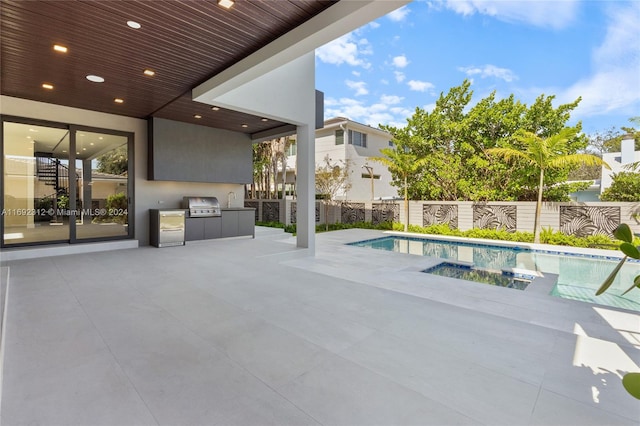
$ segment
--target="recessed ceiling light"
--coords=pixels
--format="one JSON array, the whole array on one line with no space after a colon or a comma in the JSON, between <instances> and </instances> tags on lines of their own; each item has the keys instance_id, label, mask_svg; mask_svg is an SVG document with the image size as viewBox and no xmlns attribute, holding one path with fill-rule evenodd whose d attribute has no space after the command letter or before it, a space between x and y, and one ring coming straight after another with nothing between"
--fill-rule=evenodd
<instances>
[{"instance_id":1,"label":"recessed ceiling light","mask_svg":"<svg viewBox=\"0 0 640 426\"><path fill-rule=\"evenodd\" d=\"M114 102L120 104L124 103L124 100L120 98L116 98L115 97Z\"/></svg>"},{"instance_id":2,"label":"recessed ceiling light","mask_svg":"<svg viewBox=\"0 0 640 426\"><path fill-rule=\"evenodd\" d=\"M79 153L81 152L76 152L77 155L81 154Z\"/></svg>"},{"instance_id":3,"label":"recessed ceiling light","mask_svg":"<svg viewBox=\"0 0 640 426\"><path fill-rule=\"evenodd\" d=\"M94 146L94 143L92 142L91 141L90 146Z\"/></svg>"},{"instance_id":4,"label":"recessed ceiling light","mask_svg":"<svg viewBox=\"0 0 640 426\"><path fill-rule=\"evenodd\" d=\"M143 75L149 76L153 76L155 75L155 71L154 71L150 69L145 69L143 73L145 74Z\"/></svg>"},{"instance_id":5,"label":"recessed ceiling light","mask_svg":"<svg viewBox=\"0 0 640 426\"><path fill-rule=\"evenodd\" d=\"M62 150L63 153L66 153L68 151L66 150Z\"/></svg>"},{"instance_id":6,"label":"recessed ceiling light","mask_svg":"<svg viewBox=\"0 0 640 426\"><path fill-rule=\"evenodd\" d=\"M247 128L249 126L246 124L242 124L243 129L244 128Z\"/></svg>"},{"instance_id":7,"label":"recessed ceiling light","mask_svg":"<svg viewBox=\"0 0 640 426\"><path fill-rule=\"evenodd\" d=\"M201 115L197 114L196 115L195 113L194 118L199 119L203 118L202 117Z\"/></svg>"},{"instance_id":8,"label":"recessed ceiling light","mask_svg":"<svg viewBox=\"0 0 640 426\"><path fill-rule=\"evenodd\" d=\"M220 108L216 106L212 106L214 107L210 108L214 111L218 111Z\"/></svg>"},{"instance_id":9,"label":"recessed ceiling light","mask_svg":"<svg viewBox=\"0 0 640 426\"><path fill-rule=\"evenodd\" d=\"M51 84L47 83L43 83L42 86L42 88L49 90L51 90L55 87Z\"/></svg>"},{"instance_id":10,"label":"recessed ceiling light","mask_svg":"<svg viewBox=\"0 0 640 426\"><path fill-rule=\"evenodd\" d=\"M127 21L127 24L130 28L135 29L139 29L141 28L141 24L135 21L129 20L131 21Z\"/></svg>"},{"instance_id":11,"label":"recessed ceiling light","mask_svg":"<svg viewBox=\"0 0 640 426\"><path fill-rule=\"evenodd\" d=\"M83 151L86 151L86 148L83 148Z\"/></svg>"},{"instance_id":12,"label":"recessed ceiling light","mask_svg":"<svg viewBox=\"0 0 640 426\"><path fill-rule=\"evenodd\" d=\"M62 45L59 45L57 44L53 46L53 49L58 52L65 53L67 53L68 49L68 48Z\"/></svg>"},{"instance_id":13,"label":"recessed ceiling light","mask_svg":"<svg viewBox=\"0 0 640 426\"><path fill-rule=\"evenodd\" d=\"M266 118L262 118L261 120L262 122L266 122L269 120Z\"/></svg>"},{"instance_id":14,"label":"recessed ceiling light","mask_svg":"<svg viewBox=\"0 0 640 426\"><path fill-rule=\"evenodd\" d=\"M105 139L101 136L97 139L101 140Z\"/></svg>"},{"instance_id":15,"label":"recessed ceiling light","mask_svg":"<svg viewBox=\"0 0 640 426\"><path fill-rule=\"evenodd\" d=\"M101 83L102 83L106 80L103 77L95 75L88 75L87 74L86 79L92 82Z\"/></svg>"},{"instance_id":16,"label":"recessed ceiling light","mask_svg":"<svg viewBox=\"0 0 640 426\"><path fill-rule=\"evenodd\" d=\"M218 0L218 5L219 5L227 9L230 9L234 4L235 3L234 0Z\"/></svg>"}]
</instances>

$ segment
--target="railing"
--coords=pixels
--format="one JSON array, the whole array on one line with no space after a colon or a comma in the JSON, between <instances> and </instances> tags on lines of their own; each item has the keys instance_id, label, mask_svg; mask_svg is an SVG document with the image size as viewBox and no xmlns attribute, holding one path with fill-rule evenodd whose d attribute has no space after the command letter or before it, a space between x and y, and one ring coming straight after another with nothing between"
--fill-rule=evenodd
<instances>
[{"instance_id":1,"label":"railing","mask_svg":"<svg viewBox=\"0 0 640 426\"><path fill-rule=\"evenodd\" d=\"M69 170L67 166L60 163L60 160L50 157L40 155L36 155L36 174L39 180L46 184L46 185L53 186L57 195L69 195Z\"/></svg>"}]
</instances>

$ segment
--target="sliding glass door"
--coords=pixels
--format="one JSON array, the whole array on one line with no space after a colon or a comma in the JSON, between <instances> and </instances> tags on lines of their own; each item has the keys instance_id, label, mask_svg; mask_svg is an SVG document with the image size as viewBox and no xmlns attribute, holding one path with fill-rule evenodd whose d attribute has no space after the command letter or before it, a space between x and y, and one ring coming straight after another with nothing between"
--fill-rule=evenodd
<instances>
[{"instance_id":1,"label":"sliding glass door","mask_svg":"<svg viewBox=\"0 0 640 426\"><path fill-rule=\"evenodd\" d=\"M98 239L106 237L123 236L128 236L128 138L124 136L78 130L76 134L76 146L75 167L78 185L78 207L76 219L76 239Z\"/></svg>"},{"instance_id":2,"label":"sliding glass door","mask_svg":"<svg viewBox=\"0 0 640 426\"><path fill-rule=\"evenodd\" d=\"M131 192L129 181L131 134L103 131L56 124L5 119L2 123L2 152L3 160L2 183L2 247L23 245L102 240L133 237L129 224Z\"/></svg>"}]
</instances>

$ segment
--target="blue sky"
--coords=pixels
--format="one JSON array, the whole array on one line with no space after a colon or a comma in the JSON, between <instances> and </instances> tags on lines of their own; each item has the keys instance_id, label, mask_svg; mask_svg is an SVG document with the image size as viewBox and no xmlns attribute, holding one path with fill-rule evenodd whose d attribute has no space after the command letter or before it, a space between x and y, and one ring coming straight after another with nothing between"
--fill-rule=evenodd
<instances>
[{"instance_id":1,"label":"blue sky","mask_svg":"<svg viewBox=\"0 0 640 426\"><path fill-rule=\"evenodd\" d=\"M495 90L499 99L512 93L521 101L529 105L541 94L556 96L556 106L583 97L579 107L573 112L570 125L582 120L585 133L604 131L611 127L630 126L628 118L640 115L640 1L603 1L557 0L553 1L459 0L415 1L316 50L316 87L325 93L325 119L340 116L377 127L378 123L403 126L418 106L430 110L441 93L461 84L466 77L472 81L473 104Z\"/></svg>"}]
</instances>

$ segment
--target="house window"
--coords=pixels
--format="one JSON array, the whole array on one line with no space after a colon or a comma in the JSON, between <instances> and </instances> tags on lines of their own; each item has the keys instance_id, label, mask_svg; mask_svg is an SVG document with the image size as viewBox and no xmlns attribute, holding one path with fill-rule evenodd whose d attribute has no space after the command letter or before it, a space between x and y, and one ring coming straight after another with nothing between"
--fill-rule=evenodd
<instances>
[{"instance_id":1,"label":"house window","mask_svg":"<svg viewBox=\"0 0 640 426\"><path fill-rule=\"evenodd\" d=\"M335 133L335 145L340 145L344 144L344 130L336 130Z\"/></svg>"},{"instance_id":2,"label":"house window","mask_svg":"<svg viewBox=\"0 0 640 426\"><path fill-rule=\"evenodd\" d=\"M361 176L361 178L365 179L369 179L373 178L374 179L380 179L380 175L378 174L373 174L373 176L370 174L366 173L362 173Z\"/></svg>"},{"instance_id":3,"label":"house window","mask_svg":"<svg viewBox=\"0 0 640 426\"><path fill-rule=\"evenodd\" d=\"M351 130L349 130L349 140L348 138L349 144L352 144L356 146L367 147L367 136L366 134Z\"/></svg>"},{"instance_id":4,"label":"house window","mask_svg":"<svg viewBox=\"0 0 640 426\"><path fill-rule=\"evenodd\" d=\"M388 145L389 147L393 147L394 145L393 141L388 141Z\"/></svg>"},{"instance_id":5,"label":"house window","mask_svg":"<svg viewBox=\"0 0 640 426\"><path fill-rule=\"evenodd\" d=\"M297 146L294 140L289 146L287 152L287 156L293 156L297 155Z\"/></svg>"}]
</instances>

